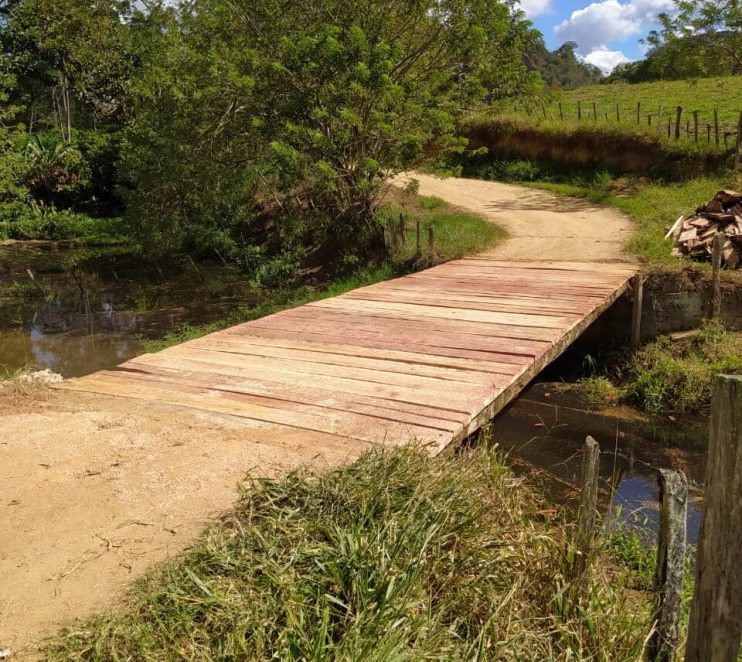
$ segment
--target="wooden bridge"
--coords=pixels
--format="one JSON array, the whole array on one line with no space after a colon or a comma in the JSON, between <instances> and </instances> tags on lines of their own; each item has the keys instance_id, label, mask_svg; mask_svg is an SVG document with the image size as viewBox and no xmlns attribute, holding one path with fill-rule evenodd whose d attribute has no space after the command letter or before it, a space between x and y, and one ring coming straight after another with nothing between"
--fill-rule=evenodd
<instances>
[{"instance_id":1,"label":"wooden bridge","mask_svg":"<svg viewBox=\"0 0 742 662\"><path fill-rule=\"evenodd\" d=\"M248 426L287 431L307 431L308 442L321 432L341 443L401 444L416 440L429 444L434 453L465 438L504 407L530 381L626 290L636 267L620 263L545 262L502 262L484 256L451 262L427 270L278 313L126 362L115 369L65 381L60 388L136 399L154 407L179 408L227 416Z\"/></svg>"}]
</instances>

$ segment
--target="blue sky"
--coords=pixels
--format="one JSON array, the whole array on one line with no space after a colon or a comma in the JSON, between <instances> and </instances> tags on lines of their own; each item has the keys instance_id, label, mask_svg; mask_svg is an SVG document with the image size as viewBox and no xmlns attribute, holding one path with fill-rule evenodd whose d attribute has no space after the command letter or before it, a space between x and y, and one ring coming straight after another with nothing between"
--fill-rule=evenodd
<instances>
[{"instance_id":1,"label":"blue sky","mask_svg":"<svg viewBox=\"0 0 742 662\"><path fill-rule=\"evenodd\" d=\"M592 2L584 0L520 0L522 8L544 36L547 46L552 49L567 41L577 41L579 55L607 72L621 62L643 58L644 48L638 41L651 29L656 26L656 15L662 12L670 12L674 5L673 0L596 0Z\"/></svg>"}]
</instances>

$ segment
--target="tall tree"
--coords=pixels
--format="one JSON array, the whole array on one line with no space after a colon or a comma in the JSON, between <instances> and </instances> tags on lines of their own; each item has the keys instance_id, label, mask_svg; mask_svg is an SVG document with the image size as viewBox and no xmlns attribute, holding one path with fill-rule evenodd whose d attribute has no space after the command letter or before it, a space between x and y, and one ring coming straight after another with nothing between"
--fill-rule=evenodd
<instances>
[{"instance_id":1,"label":"tall tree","mask_svg":"<svg viewBox=\"0 0 742 662\"><path fill-rule=\"evenodd\" d=\"M89 114L94 122L126 112L126 84L132 72L134 60L129 41L130 31L126 21L133 11L129 0L20 0L11 3L6 1L0 35L0 43L8 58L10 67L25 92L27 105L33 109L47 100L37 98L48 94L62 134L70 141L76 106L78 116Z\"/></svg>"},{"instance_id":2,"label":"tall tree","mask_svg":"<svg viewBox=\"0 0 742 662\"><path fill-rule=\"evenodd\" d=\"M487 87L505 95L529 75L522 63L522 40L531 26L512 11L510 3L496 0L320 0L308 4L285 0L195 0L171 18L160 34L161 55L151 60L138 101L137 119L127 149L134 217L150 219L160 239L175 246L187 241L234 251L233 239L254 219L281 217L285 222L273 226L274 241L285 241L298 232L341 247L374 245L381 235L374 216L389 175L420 163L433 146L446 147L456 144L455 125L460 113L483 98Z\"/></svg>"},{"instance_id":3,"label":"tall tree","mask_svg":"<svg viewBox=\"0 0 742 662\"><path fill-rule=\"evenodd\" d=\"M675 0L675 12L659 14L661 28L650 33L645 41L657 50L655 54L656 66L671 70L684 69L708 75L719 72L720 67L732 75L742 73L742 2L738 0Z\"/></svg>"}]
</instances>

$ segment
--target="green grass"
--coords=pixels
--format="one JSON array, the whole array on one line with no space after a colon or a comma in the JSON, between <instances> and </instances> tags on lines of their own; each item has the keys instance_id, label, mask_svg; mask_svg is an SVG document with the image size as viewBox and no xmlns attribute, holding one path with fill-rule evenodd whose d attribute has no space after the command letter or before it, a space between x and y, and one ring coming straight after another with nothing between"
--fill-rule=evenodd
<instances>
[{"instance_id":1,"label":"green grass","mask_svg":"<svg viewBox=\"0 0 742 662\"><path fill-rule=\"evenodd\" d=\"M742 374L742 332L726 331L720 323L705 322L697 334L680 339L664 336L643 346L633 353L608 354L602 362L593 366L594 374L580 380L575 387L595 407L604 407L621 402L641 408L645 412L658 416L709 415L714 382L718 374Z\"/></svg>"},{"instance_id":2,"label":"green grass","mask_svg":"<svg viewBox=\"0 0 742 662\"><path fill-rule=\"evenodd\" d=\"M709 413L714 380L718 374L742 374L742 333L725 331L719 324L707 323L699 335L683 340L673 341L665 337L645 346L632 356L627 367L625 380L620 389L621 400L639 405L645 410L657 414L670 414Z\"/></svg>"},{"instance_id":3,"label":"green grass","mask_svg":"<svg viewBox=\"0 0 742 662\"><path fill-rule=\"evenodd\" d=\"M693 123L693 111L698 109L701 140L704 144L707 139L706 124L713 124L713 112L717 109L721 131L736 131L740 110L739 100L742 96L742 76L690 80L664 81L634 84L595 85L553 94L543 108L540 103L529 103L530 117L523 104L503 103L495 110L533 122L543 122L561 125L577 125L577 101L582 102L582 125L594 124L627 132L639 132L657 135L657 119L660 103L663 108L663 120L660 135L666 137L668 117L674 119L677 105L683 108L681 142L693 141L694 137L686 139L686 120L690 120L692 131ZM641 123L636 122L637 104L641 104ZM653 113L652 128L647 125L647 116ZM596 106L598 121L593 120L593 101ZM561 122L559 111L560 101L565 119ZM618 104L621 121L616 122L616 108ZM549 119L543 120L544 107Z\"/></svg>"},{"instance_id":4,"label":"green grass","mask_svg":"<svg viewBox=\"0 0 742 662\"><path fill-rule=\"evenodd\" d=\"M262 303L252 307L242 306L226 317L213 323L198 325L184 324L159 340L144 340L145 351L153 352L241 323L253 320L282 310L325 298L329 298L352 290L396 277L442 262L483 251L504 238L507 234L499 227L478 216L459 212L437 198L427 198L400 192L384 210L384 217L390 223L399 219L400 213L405 218L407 226L406 242L380 265L359 269L348 275L338 277L322 285L301 285L288 289L268 290ZM436 255L427 255L427 227L433 227L436 241ZM415 223L420 221L423 238L423 255L416 255Z\"/></svg>"},{"instance_id":5,"label":"green grass","mask_svg":"<svg viewBox=\"0 0 742 662\"><path fill-rule=\"evenodd\" d=\"M367 454L351 466L325 475L298 472L279 481L255 480L243 494L235 511L208 530L187 553L137 583L126 605L68 630L50 646L51 660L345 660L349 662L400 660L638 660L648 628L647 603L625 590L620 576L591 573L579 588L568 580L575 527L539 515L544 505L509 471L498 453L479 449L438 460L416 448Z\"/></svg>"},{"instance_id":6,"label":"green grass","mask_svg":"<svg viewBox=\"0 0 742 662\"><path fill-rule=\"evenodd\" d=\"M576 112L576 101L581 100L584 114L592 118L592 101L596 103L599 117L605 117L606 112L615 120L615 108L618 103L620 113L626 123L636 123L637 103L642 105L642 122L646 124L646 113L658 113L661 102L666 123L670 112L673 118L677 105L684 109L682 128L685 136L685 119L690 119L693 127L693 111L699 110L699 123L703 129L703 139L706 139L705 125L713 122L713 112L717 109L722 130L736 131L740 110L739 100L742 96L742 76L731 76L689 80L663 81L635 84L595 85L564 92L562 97L563 107L572 117ZM558 107L553 103L550 108L558 113ZM656 115L652 122L656 128Z\"/></svg>"}]
</instances>

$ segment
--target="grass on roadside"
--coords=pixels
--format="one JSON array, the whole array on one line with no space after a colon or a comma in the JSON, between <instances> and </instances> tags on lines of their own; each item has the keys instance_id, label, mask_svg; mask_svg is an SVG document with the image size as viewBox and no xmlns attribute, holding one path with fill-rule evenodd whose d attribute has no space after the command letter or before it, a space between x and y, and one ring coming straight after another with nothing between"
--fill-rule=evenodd
<instances>
[{"instance_id":1,"label":"grass on roadside","mask_svg":"<svg viewBox=\"0 0 742 662\"><path fill-rule=\"evenodd\" d=\"M579 592L568 580L574 527L543 516L542 502L511 474L499 453L481 448L441 460L413 447L402 450L369 453L349 467L324 475L297 473L280 480L255 480L243 494L235 511L208 530L189 552L138 582L125 606L68 630L49 649L52 660L278 659L283 660L488 660L552 659L633 660L639 659L648 627L647 601L624 589L621 577L607 576L599 562Z\"/></svg>"},{"instance_id":2,"label":"grass on roadside","mask_svg":"<svg viewBox=\"0 0 742 662\"><path fill-rule=\"evenodd\" d=\"M678 183L651 182L638 177L618 177L607 171L590 168L569 168L528 160L498 160L475 158L465 165L464 171L467 176L498 181L505 181L547 190L558 195L583 199L623 211L635 221L635 232L627 247L627 251L650 263L680 268L697 264L688 260L671 257L672 240L663 239L668 229L680 215L691 215L698 206L708 202L719 189L742 189L742 176L728 172L712 177L704 177Z\"/></svg>"},{"instance_id":3,"label":"grass on roadside","mask_svg":"<svg viewBox=\"0 0 742 662\"><path fill-rule=\"evenodd\" d=\"M153 352L241 323L253 320L283 310L321 299L332 297L352 290L403 275L435 264L483 251L504 238L507 234L500 227L480 217L462 212L450 206L441 199L394 191L387 206L382 210L383 221L388 225L397 223L401 214L407 226L406 242L385 261L373 267L359 269L348 275L338 277L321 285L298 285L288 289L266 290L265 301L255 306L241 307L225 318L213 323L198 325L183 324L159 340L144 340L145 351ZM434 227L437 254L431 259L427 254L427 227ZM423 255L416 256L415 222L419 220L423 234Z\"/></svg>"},{"instance_id":4,"label":"grass on roadside","mask_svg":"<svg viewBox=\"0 0 742 662\"><path fill-rule=\"evenodd\" d=\"M667 184L657 183L638 183L627 192L613 189L613 179L600 184L545 182L540 181L529 184L558 194L586 199L621 210L636 222L636 232L627 247L628 251L644 260L675 265L691 262L687 260L680 260L671 256L672 240L664 240L667 230L680 215L690 215L699 206L709 201L719 189L740 187L739 178L722 175L718 177L693 179L687 182Z\"/></svg>"}]
</instances>

